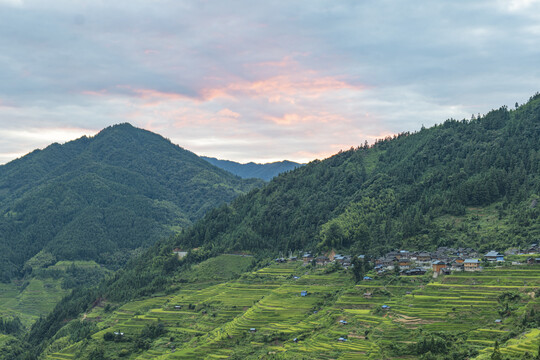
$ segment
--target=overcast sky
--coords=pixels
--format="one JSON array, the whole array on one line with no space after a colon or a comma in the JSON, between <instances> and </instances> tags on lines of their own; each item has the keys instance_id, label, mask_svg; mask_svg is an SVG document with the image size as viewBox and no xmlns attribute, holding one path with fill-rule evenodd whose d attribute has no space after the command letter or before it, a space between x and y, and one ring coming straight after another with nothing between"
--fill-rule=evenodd
<instances>
[{"instance_id":1,"label":"overcast sky","mask_svg":"<svg viewBox=\"0 0 540 360\"><path fill-rule=\"evenodd\" d=\"M260 1L96 0L88 1L0 0L0 164L52 143L94 134L108 125L125 122L156 132L194 153L232 160L265 162L286 159L304 162L402 131L413 131L452 118L461 119L505 105L521 104L540 89L540 0L360 1Z\"/></svg>"}]
</instances>

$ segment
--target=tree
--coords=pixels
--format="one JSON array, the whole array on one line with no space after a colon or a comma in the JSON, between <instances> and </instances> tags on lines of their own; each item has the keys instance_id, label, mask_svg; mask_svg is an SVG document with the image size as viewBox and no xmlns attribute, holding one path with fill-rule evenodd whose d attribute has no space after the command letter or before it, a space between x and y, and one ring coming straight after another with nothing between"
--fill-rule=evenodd
<instances>
[{"instance_id":1,"label":"tree","mask_svg":"<svg viewBox=\"0 0 540 360\"><path fill-rule=\"evenodd\" d=\"M490 358L492 360L502 360L502 356L499 348L499 344L498 341L495 341L494 349L492 354Z\"/></svg>"},{"instance_id":2,"label":"tree","mask_svg":"<svg viewBox=\"0 0 540 360\"><path fill-rule=\"evenodd\" d=\"M364 272L365 268L364 261L357 256L353 256L353 258L351 264L353 265L352 269L354 278L357 283L362 280L364 276Z\"/></svg>"},{"instance_id":3,"label":"tree","mask_svg":"<svg viewBox=\"0 0 540 360\"><path fill-rule=\"evenodd\" d=\"M394 263L394 274L397 276L401 275L400 274L400 267L398 262L396 260Z\"/></svg>"}]
</instances>

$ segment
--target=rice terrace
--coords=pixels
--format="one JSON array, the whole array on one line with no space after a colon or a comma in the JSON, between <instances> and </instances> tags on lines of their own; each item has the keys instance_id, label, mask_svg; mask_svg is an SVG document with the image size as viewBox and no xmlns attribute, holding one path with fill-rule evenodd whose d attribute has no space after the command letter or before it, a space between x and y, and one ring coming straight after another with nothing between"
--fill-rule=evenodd
<instances>
[{"instance_id":1,"label":"rice terrace","mask_svg":"<svg viewBox=\"0 0 540 360\"><path fill-rule=\"evenodd\" d=\"M401 359L416 359L428 347L433 354L442 351L468 351L477 359L491 359L497 341L498 353L511 358L533 358L538 350L540 331L532 322L537 321L540 308L540 265L486 267L483 272L459 272L432 278L431 273L419 276L374 275L372 279L355 284L350 272L341 268L305 266L299 261L275 263L245 271L253 266L251 258L232 255L222 255L195 266L190 275L185 274L176 291L117 306L103 302L84 315L83 321L96 328L91 337L73 344L69 344L69 336L58 336L46 352L45 359L77 359L83 349L91 349L93 344L101 344L109 358L147 359L217 359L222 358L309 359L386 359L402 353ZM157 340L148 345L142 344L141 352L132 352L132 343L139 344L145 334ZM223 281L207 269L222 269L221 273L232 280ZM197 276L199 281L190 281L188 276Z\"/></svg>"}]
</instances>

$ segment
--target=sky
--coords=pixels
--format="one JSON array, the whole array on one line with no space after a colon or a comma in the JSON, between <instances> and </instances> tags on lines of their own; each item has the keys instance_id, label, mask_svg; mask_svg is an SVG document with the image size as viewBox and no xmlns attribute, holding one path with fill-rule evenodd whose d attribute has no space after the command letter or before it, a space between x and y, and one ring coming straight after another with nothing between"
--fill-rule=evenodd
<instances>
[{"instance_id":1,"label":"sky","mask_svg":"<svg viewBox=\"0 0 540 360\"><path fill-rule=\"evenodd\" d=\"M302 162L325 158L339 151L404 131L415 131L452 118L461 119L505 105L521 104L540 89L540 0L403 1L399 0L212 1L150 0L83 1L69 0L0 0L0 165L55 142L63 143L84 135L94 135L107 126L125 122L160 134L194 153L242 162L269 162L287 159Z\"/></svg>"}]
</instances>

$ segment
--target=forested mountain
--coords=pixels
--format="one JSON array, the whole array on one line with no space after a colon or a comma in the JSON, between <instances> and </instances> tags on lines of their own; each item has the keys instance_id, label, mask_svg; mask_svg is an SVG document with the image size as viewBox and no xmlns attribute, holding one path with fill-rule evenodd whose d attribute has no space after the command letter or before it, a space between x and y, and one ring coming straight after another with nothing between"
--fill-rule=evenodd
<instances>
[{"instance_id":1,"label":"forested mountain","mask_svg":"<svg viewBox=\"0 0 540 360\"><path fill-rule=\"evenodd\" d=\"M177 238L176 245L191 247L205 246L230 250L248 250L256 252L265 249L285 251L307 249L352 249L357 252L375 254L398 247L416 249L447 245L461 246L472 245L501 249L513 245L523 245L540 238L539 209L535 206L540 190L540 96L536 96L527 104L511 111L505 107L492 111L483 117L470 120L448 120L441 124L412 134L406 133L379 141L373 147L362 147L342 152L322 162L315 161L290 173L280 175L266 186L238 199L233 204L211 212L201 221ZM495 203L502 223L487 229L455 229L453 225L440 219L465 215L466 207L484 207ZM503 225L503 218L509 221Z\"/></svg>"},{"instance_id":2,"label":"forested mountain","mask_svg":"<svg viewBox=\"0 0 540 360\"><path fill-rule=\"evenodd\" d=\"M302 164L286 160L278 162L260 164L252 162L243 164L227 160L222 160L210 157L206 157L202 156L202 158L214 165L243 178L259 178L268 181L281 173L296 169L304 165Z\"/></svg>"},{"instance_id":3,"label":"forested mountain","mask_svg":"<svg viewBox=\"0 0 540 360\"><path fill-rule=\"evenodd\" d=\"M364 146L341 152L323 161L314 161L293 171L279 175L265 186L240 196L230 204L209 211L204 218L176 236L160 242L98 287L78 290L63 300L49 316L37 322L27 338L37 352L46 347L64 323L90 308L97 298L119 303L142 296L174 291L182 286L182 273L196 263L222 253L237 251L250 252L260 259L290 250L322 252L332 248L358 254L378 255L387 250L398 248L413 250L432 249L438 246L474 246L480 251L488 249L503 250L511 246L528 244L540 238L540 207L538 203L540 188L540 93L515 110L503 107L471 120L448 120L439 125L413 133L405 133L377 141L373 146ZM479 207L496 215L484 222L470 212ZM174 246L193 250L181 261L171 253Z\"/></svg>"},{"instance_id":4,"label":"forested mountain","mask_svg":"<svg viewBox=\"0 0 540 360\"><path fill-rule=\"evenodd\" d=\"M43 150L38 150L0 167L0 280L5 281L20 275L24 264L37 254L54 260L69 259L95 260L103 264L117 265L125 262L133 249L150 245L158 239L190 224L211 209L262 183L257 180L244 180L214 166L156 134L122 123L105 129L94 137L85 137L63 144L53 144Z\"/></svg>"}]
</instances>

